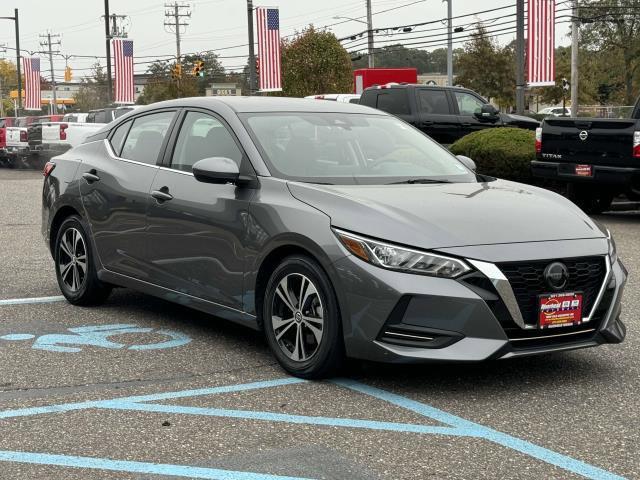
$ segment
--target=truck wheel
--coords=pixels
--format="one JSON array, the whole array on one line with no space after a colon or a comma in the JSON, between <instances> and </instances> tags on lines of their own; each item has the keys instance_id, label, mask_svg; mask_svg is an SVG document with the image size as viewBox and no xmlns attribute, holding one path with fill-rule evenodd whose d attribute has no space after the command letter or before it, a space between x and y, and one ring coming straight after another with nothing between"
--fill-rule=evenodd
<instances>
[{"instance_id":1,"label":"truck wheel","mask_svg":"<svg viewBox=\"0 0 640 480\"><path fill-rule=\"evenodd\" d=\"M599 214L609 209L614 199L614 193L607 191L589 189L589 186L577 184L569 184L567 188L567 197L583 210L586 214Z\"/></svg>"}]
</instances>

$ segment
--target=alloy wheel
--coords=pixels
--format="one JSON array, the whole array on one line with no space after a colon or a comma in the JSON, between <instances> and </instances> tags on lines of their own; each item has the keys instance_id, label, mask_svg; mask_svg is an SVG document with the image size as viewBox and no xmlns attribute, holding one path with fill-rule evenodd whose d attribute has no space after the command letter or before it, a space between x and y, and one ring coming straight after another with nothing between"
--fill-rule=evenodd
<instances>
[{"instance_id":1,"label":"alloy wheel","mask_svg":"<svg viewBox=\"0 0 640 480\"><path fill-rule=\"evenodd\" d=\"M320 347L324 331L324 311L321 299L317 288L309 278L299 273L292 273L285 276L277 285L272 301L272 319L271 324L276 341L284 354L289 358L298 362L306 361L313 357Z\"/></svg>"},{"instance_id":2,"label":"alloy wheel","mask_svg":"<svg viewBox=\"0 0 640 480\"><path fill-rule=\"evenodd\" d=\"M61 237L58 249L58 267L60 274L60 278L69 291L75 293L81 288L85 281L87 274L87 250L85 241L80 231L75 228L70 228L65 231Z\"/></svg>"}]
</instances>

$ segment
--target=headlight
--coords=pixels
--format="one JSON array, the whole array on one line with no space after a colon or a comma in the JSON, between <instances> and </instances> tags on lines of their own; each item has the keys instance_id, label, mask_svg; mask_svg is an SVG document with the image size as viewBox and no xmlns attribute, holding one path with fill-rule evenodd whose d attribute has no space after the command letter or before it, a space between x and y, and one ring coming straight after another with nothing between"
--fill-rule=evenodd
<instances>
[{"instance_id":1,"label":"headlight","mask_svg":"<svg viewBox=\"0 0 640 480\"><path fill-rule=\"evenodd\" d=\"M335 229L333 230L347 250L364 261L383 268L411 273L450 278L455 278L472 270L465 262L457 259L427 252L414 250L368 239L354 234Z\"/></svg>"},{"instance_id":2,"label":"headlight","mask_svg":"<svg viewBox=\"0 0 640 480\"><path fill-rule=\"evenodd\" d=\"M610 261L612 265L616 263L617 259L617 251L616 244L611 233L609 229L607 229L607 237L609 252Z\"/></svg>"}]
</instances>

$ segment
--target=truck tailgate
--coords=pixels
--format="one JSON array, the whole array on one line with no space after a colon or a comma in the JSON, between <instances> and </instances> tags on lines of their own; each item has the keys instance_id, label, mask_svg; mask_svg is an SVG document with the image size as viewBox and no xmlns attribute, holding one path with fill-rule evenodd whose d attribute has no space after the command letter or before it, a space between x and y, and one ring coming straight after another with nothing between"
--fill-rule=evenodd
<instances>
[{"instance_id":1,"label":"truck tailgate","mask_svg":"<svg viewBox=\"0 0 640 480\"><path fill-rule=\"evenodd\" d=\"M544 120L542 131L542 158L571 163L616 166L637 166L631 164L633 149L633 138L638 120L630 119L564 118L549 118Z\"/></svg>"},{"instance_id":2,"label":"truck tailgate","mask_svg":"<svg viewBox=\"0 0 640 480\"><path fill-rule=\"evenodd\" d=\"M6 132L6 143L7 147L28 147L28 142L24 141L23 143L21 140L21 131L27 132L27 127L7 127Z\"/></svg>"}]
</instances>

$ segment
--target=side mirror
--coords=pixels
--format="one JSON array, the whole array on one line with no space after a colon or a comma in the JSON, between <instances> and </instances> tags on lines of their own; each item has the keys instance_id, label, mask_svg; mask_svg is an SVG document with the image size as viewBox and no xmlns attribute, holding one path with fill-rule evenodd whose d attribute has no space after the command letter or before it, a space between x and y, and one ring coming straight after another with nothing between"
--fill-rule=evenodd
<instances>
[{"instance_id":1,"label":"side mirror","mask_svg":"<svg viewBox=\"0 0 640 480\"><path fill-rule=\"evenodd\" d=\"M469 169L474 172L476 171L477 167L475 161L470 158L462 155L458 155L455 157Z\"/></svg>"},{"instance_id":2,"label":"side mirror","mask_svg":"<svg viewBox=\"0 0 640 480\"><path fill-rule=\"evenodd\" d=\"M238 165L231 159L224 157L211 157L197 161L193 166L192 171L195 178L200 182L217 184L234 183L238 181L240 175Z\"/></svg>"},{"instance_id":3,"label":"side mirror","mask_svg":"<svg viewBox=\"0 0 640 480\"><path fill-rule=\"evenodd\" d=\"M489 104L484 104L481 108L479 113L475 114L480 118L487 119L492 119L496 118L499 114L499 112L493 105Z\"/></svg>"}]
</instances>

